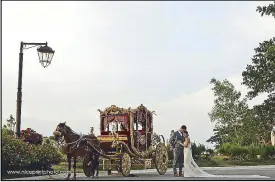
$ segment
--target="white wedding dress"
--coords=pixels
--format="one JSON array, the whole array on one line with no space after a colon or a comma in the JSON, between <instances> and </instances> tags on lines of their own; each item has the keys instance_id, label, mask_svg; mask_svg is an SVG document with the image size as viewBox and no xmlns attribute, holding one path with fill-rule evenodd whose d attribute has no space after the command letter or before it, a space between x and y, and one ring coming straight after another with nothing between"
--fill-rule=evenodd
<instances>
[{"instance_id":1,"label":"white wedding dress","mask_svg":"<svg viewBox=\"0 0 275 182\"><path fill-rule=\"evenodd\" d=\"M201 169L195 162L192 156L191 143L191 141L188 146L184 148L184 177L193 177L212 178L268 178L270 177L255 175L214 175L206 172Z\"/></svg>"}]
</instances>

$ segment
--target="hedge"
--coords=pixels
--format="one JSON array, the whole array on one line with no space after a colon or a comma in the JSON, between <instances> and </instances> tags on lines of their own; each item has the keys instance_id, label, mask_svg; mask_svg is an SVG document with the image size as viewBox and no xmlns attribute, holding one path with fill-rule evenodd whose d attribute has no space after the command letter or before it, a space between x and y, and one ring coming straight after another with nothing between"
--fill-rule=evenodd
<instances>
[{"instance_id":1,"label":"hedge","mask_svg":"<svg viewBox=\"0 0 275 182\"><path fill-rule=\"evenodd\" d=\"M231 159L244 160L254 159L258 158L258 156L263 159L271 159L275 157L275 146L269 145L256 145L242 146L235 144L226 143L222 145L221 145L219 149L218 150L219 153L229 156Z\"/></svg>"}]
</instances>

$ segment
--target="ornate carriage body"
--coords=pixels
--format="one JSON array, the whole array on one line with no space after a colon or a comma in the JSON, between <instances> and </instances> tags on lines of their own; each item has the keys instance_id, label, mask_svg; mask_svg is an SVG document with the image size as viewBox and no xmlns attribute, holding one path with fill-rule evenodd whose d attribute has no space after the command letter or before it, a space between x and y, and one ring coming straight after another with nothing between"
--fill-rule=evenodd
<instances>
[{"instance_id":1,"label":"ornate carriage body","mask_svg":"<svg viewBox=\"0 0 275 182\"><path fill-rule=\"evenodd\" d=\"M168 162L168 153L164 142L164 138L153 133L153 116L154 112L149 111L145 106L141 105L135 109L127 108L129 109L120 108L114 105L112 105L103 111L99 110L100 114L100 135L97 137L100 141L100 147L110 159L102 158L103 164L103 170L111 171L112 166L116 166L118 171L122 173L123 176L129 176L132 165L142 165L146 169L156 167L158 173L162 175L166 173Z\"/></svg>"},{"instance_id":2,"label":"ornate carriage body","mask_svg":"<svg viewBox=\"0 0 275 182\"><path fill-rule=\"evenodd\" d=\"M114 140L118 138L118 141L123 142L127 145L128 149L132 151L135 155L139 155L143 152L147 151L151 147L153 130L153 113L147 109L142 105L135 109L130 109L132 108L127 109L119 108L113 105L104 111L100 111L100 127L101 135L97 137L101 142L101 148L108 154L115 154L120 150L115 150L112 146ZM118 149L118 146L115 148Z\"/></svg>"}]
</instances>

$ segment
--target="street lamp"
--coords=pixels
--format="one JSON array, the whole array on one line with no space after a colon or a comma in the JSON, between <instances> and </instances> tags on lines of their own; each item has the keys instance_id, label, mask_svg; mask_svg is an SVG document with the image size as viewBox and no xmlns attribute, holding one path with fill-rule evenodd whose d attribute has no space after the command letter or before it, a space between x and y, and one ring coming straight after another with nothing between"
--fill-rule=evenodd
<instances>
[{"instance_id":1,"label":"street lamp","mask_svg":"<svg viewBox=\"0 0 275 182\"><path fill-rule=\"evenodd\" d=\"M23 60L23 50L35 47L40 46L37 50L38 51L39 61L40 63L44 68L51 64L52 59L55 52L53 49L47 46L47 42L45 43L31 43L21 42L20 46L19 61L18 83L17 101L16 116L16 134L19 139L21 132L20 126L21 128L21 116L22 96L22 80ZM26 47L29 46L31 47Z\"/></svg>"}]
</instances>

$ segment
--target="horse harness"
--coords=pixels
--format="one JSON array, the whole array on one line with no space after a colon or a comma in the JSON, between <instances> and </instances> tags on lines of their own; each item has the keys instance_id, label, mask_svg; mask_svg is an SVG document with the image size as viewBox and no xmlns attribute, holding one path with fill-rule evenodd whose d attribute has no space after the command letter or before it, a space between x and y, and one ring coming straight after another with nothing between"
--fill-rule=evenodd
<instances>
[{"instance_id":1,"label":"horse harness","mask_svg":"<svg viewBox=\"0 0 275 182\"><path fill-rule=\"evenodd\" d=\"M68 143L65 144L69 147L69 153L71 153L77 149L79 148L80 143L84 140L98 140L96 139L84 138L85 135L81 135L79 139L75 141Z\"/></svg>"}]
</instances>

